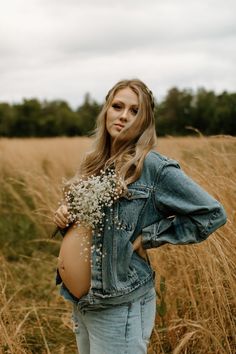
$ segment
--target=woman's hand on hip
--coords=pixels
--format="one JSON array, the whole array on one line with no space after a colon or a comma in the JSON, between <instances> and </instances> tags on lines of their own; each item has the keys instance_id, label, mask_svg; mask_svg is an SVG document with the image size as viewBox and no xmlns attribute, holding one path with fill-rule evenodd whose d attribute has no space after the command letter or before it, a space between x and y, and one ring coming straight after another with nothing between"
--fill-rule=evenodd
<instances>
[{"instance_id":1,"label":"woman's hand on hip","mask_svg":"<svg viewBox=\"0 0 236 354\"><path fill-rule=\"evenodd\" d=\"M140 234L133 243L133 247L134 251L136 251L140 257L141 257L147 261L148 259L146 248L145 250L142 246L142 238Z\"/></svg>"},{"instance_id":2,"label":"woman's hand on hip","mask_svg":"<svg viewBox=\"0 0 236 354\"><path fill-rule=\"evenodd\" d=\"M68 210L66 205L61 205L56 211L54 214L54 223L59 227L63 229L64 228L68 226L69 220L68 221L69 217Z\"/></svg>"}]
</instances>

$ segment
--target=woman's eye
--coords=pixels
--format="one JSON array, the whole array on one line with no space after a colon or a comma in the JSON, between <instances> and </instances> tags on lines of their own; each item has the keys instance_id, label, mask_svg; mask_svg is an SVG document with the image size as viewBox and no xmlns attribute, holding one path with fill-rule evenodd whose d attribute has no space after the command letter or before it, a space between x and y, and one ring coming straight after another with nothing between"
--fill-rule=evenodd
<instances>
[{"instance_id":1,"label":"woman's eye","mask_svg":"<svg viewBox=\"0 0 236 354\"><path fill-rule=\"evenodd\" d=\"M118 110L119 109L122 107L118 104L113 104L112 106L113 108Z\"/></svg>"},{"instance_id":2,"label":"woman's eye","mask_svg":"<svg viewBox=\"0 0 236 354\"><path fill-rule=\"evenodd\" d=\"M132 111L132 114L136 115L138 113L138 109L134 108L130 111Z\"/></svg>"}]
</instances>

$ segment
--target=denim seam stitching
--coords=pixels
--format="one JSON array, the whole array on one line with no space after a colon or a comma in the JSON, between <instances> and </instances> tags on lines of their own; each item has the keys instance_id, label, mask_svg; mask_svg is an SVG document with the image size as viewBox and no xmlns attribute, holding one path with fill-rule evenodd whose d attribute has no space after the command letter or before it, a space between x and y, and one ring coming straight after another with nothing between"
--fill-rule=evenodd
<instances>
[{"instance_id":1,"label":"denim seam stitching","mask_svg":"<svg viewBox=\"0 0 236 354\"><path fill-rule=\"evenodd\" d=\"M209 232L209 230L213 223L214 219L218 216L220 212L220 208L216 209L215 211L210 218L207 225L203 231L202 230L201 236L206 236Z\"/></svg>"}]
</instances>

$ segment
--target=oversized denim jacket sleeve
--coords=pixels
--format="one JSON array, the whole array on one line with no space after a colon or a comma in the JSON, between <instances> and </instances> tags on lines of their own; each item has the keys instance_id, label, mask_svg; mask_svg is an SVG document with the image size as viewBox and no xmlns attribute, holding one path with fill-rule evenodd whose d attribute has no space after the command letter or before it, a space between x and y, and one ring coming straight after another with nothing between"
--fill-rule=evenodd
<instances>
[{"instance_id":1,"label":"oversized denim jacket sleeve","mask_svg":"<svg viewBox=\"0 0 236 354\"><path fill-rule=\"evenodd\" d=\"M142 245L145 249L157 247L167 243L180 245L194 243L198 243L204 240L213 232L218 228L226 223L226 214L222 205L188 176L183 172L176 160L170 160L163 165L161 170L157 175L155 182L154 195L154 201L157 212L161 212L165 217L158 222L150 225L142 229Z\"/></svg>"}]
</instances>

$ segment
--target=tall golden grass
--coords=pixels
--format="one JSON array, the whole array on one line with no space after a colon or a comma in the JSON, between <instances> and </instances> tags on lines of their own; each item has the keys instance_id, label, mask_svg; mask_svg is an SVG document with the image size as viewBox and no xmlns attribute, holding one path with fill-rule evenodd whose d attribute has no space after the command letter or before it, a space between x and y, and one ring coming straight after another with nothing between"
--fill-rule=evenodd
<instances>
[{"instance_id":1,"label":"tall golden grass","mask_svg":"<svg viewBox=\"0 0 236 354\"><path fill-rule=\"evenodd\" d=\"M76 347L70 319L70 304L61 298L54 283L57 256L60 243L60 239L50 240L50 234L53 228L51 219L53 211L57 208L62 178L71 176L76 172L85 150L89 147L90 138L56 138L52 139L0 139L0 181L1 185L0 218L0 241L1 249L0 260L1 264L0 273L0 353L64 353L69 354L76 353ZM235 221L236 179L236 138L219 136L208 138L202 136L198 137L174 138L170 137L159 139L158 151L179 161L184 171L193 178L224 205L228 216L228 223L199 245L179 246L166 245L149 251L152 264L156 271L156 287L160 297L157 297L158 313L148 353L199 354L232 354L236 352L235 323L236 309L235 305L236 293L235 271L236 249Z\"/></svg>"}]
</instances>

